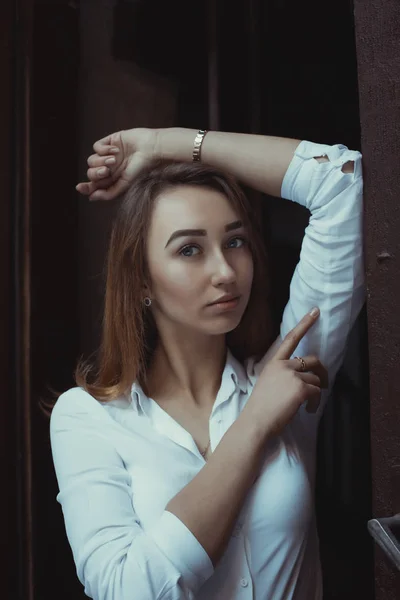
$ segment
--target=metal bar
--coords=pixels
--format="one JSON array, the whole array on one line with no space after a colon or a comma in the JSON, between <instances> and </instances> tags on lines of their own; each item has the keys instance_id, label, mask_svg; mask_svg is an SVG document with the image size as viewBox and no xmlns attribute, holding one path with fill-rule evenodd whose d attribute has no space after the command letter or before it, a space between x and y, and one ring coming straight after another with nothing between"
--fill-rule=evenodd
<instances>
[{"instance_id":1,"label":"metal bar","mask_svg":"<svg viewBox=\"0 0 400 600\"><path fill-rule=\"evenodd\" d=\"M396 539L395 533L391 530L391 525L396 525L399 530L400 528L400 515L396 515L392 517L380 519L371 519L368 523L368 530L378 544L400 572L400 541Z\"/></svg>"}]
</instances>

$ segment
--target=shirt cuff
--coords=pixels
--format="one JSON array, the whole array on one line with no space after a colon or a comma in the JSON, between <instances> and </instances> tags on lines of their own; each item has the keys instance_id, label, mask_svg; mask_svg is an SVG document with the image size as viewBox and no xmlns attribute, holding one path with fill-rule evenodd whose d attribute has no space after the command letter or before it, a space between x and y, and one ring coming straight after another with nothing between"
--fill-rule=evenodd
<instances>
[{"instance_id":1,"label":"shirt cuff","mask_svg":"<svg viewBox=\"0 0 400 600\"><path fill-rule=\"evenodd\" d=\"M164 511L160 518L154 526L150 527L147 531L162 552L167 556L182 575L183 579L190 589L197 590L214 572L214 567L207 553L194 535L178 517L169 511Z\"/></svg>"},{"instance_id":2,"label":"shirt cuff","mask_svg":"<svg viewBox=\"0 0 400 600\"><path fill-rule=\"evenodd\" d=\"M297 177L299 169L304 161L314 157L327 155L328 152L331 146L324 144L315 143L304 140L297 147L283 179L281 189L281 197L289 200L293 200L293 185Z\"/></svg>"},{"instance_id":3,"label":"shirt cuff","mask_svg":"<svg viewBox=\"0 0 400 600\"><path fill-rule=\"evenodd\" d=\"M308 182L309 185L316 168L322 164L316 161L309 160L321 156L327 156L330 162L324 163L327 168L342 167L347 161L355 161L356 165L353 175L357 175L360 171L359 160L361 156L360 152L356 151L350 150L343 144L330 145L311 142L304 139L297 147L283 179L281 189L281 197L306 206L305 199L296 196L294 189L295 182L301 172L302 183Z\"/></svg>"}]
</instances>

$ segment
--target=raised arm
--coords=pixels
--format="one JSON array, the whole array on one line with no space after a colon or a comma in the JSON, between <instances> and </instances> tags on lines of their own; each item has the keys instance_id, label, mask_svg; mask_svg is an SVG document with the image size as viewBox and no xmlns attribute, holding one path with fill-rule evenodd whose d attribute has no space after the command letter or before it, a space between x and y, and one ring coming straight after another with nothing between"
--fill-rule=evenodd
<instances>
[{"instance_id":1,"label":"raised arm","mask_svg":"<svg viewBox=\"0 0 400 600\"><path fill-rule=\"evenodd\" d=\"M162 158L178 161L191 161L194 141L197 130L181 128L171 128L155 130L140 128L113 133L94 144L95 153L88 158L88 173L89 183L82 183L77 186L78 191L95 200L110 200L123 193L135 176L152 160ZM229 133L209 131L204 139L201 153L202 161L228 172L248 186L271 195L279 196L284 175L300 142L295 139L248 134Z\"/></svg>"},{"instance_id":2,"label":"raised arm","mask_svg":"<svg viewBox=\"0 0 400 600\"><path fill-rule=\"evenodd\" d=\"M201 153L202 161L229 173L248 186L262 192L279 197L284 175L293 157L294 152L301 141L295 139L249 134L230 133L211 131L204 138ZM160 156L174 160L192 160L193 141L197 131L188 129L172 128L170 129L159 130L157 148Z\"/></svg>"},{"instance_id":3,"label":"raised arm","mask_svg":"<svg viewBox=\"0 0 400 600\"><path fill-rule=\"evenodd\" d=\"M323 392L319 409L316 415L310 415L300 408L300 420L310 433L314 432L344 357L348 336L365 300L365 282L363 248L363 183L361 154L339 144L332 146L303 141L296 150L295 155L283 180L281 196L304 206L310 211L311 217L303 239L299 262L293 275L290 287L290 297L284 312L281 327L282 340L290 330L298 317L312 306L317 305L320 309L320 318L317 324L301 341L295 353L300 356L317 354L329 373L329 388ZM320 164L314 157L326 154L326 162Z\"/></svg>"}]
</instances>

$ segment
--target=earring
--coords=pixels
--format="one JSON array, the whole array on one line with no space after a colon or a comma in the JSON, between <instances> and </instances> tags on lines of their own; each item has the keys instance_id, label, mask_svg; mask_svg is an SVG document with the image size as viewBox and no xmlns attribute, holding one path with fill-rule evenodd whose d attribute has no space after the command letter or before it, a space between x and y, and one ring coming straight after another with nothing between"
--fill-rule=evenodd
<instances>
[{"instance_id":1,"label":"earring","mask_svg":"<svg viewBox=\"0 0 400 600\"><path fill-rule=\"evenodd\" d=\"M144 303L146 307L150 307L152 303L151 299L149 297L145 297L143 303L144 301Z\"/></svg>"}]
</instances>

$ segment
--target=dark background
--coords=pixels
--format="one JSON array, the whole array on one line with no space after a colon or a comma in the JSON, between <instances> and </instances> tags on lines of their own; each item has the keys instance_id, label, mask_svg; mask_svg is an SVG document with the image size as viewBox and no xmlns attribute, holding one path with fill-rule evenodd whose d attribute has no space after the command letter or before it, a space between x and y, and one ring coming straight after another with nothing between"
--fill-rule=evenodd
<instances>
[{"instance_id":1,"label":"dark background","mask_svg":"<svg viewBox=\"0 0 400 600\"><path fill-rule=\"evenodd\" d=\"M14 344L9 369L15 380L23 379L24 385L9 388L16 393L15 413L9 408L8 421L16 423L16 469L9 468L10 488L17 490L17 501L9 504L9 531L18 522L15 560L7 575L11 582L9 598L33 600L85 598L65 535L61 509L55 498L58 491L50 453L48 422L38 408L39 399L50 398L49 386L62 391L74 385L73 370L80 353L89 354L97 346L102 304L104 256L116 203L90 205L74 191L74 185L85 176L85 161L94 141L112 131L136 126L165 127L174 125L286 136L362 149L359 98L363 98L365 113L372 90L362 79L362 93L359 97L353 3L341 0L329 7L313 0L303 4L291 0L188 3L181 0L147 0L106 2L53 0L21 1L5 16L18 34L4 33L5 48L16 50L6 77L14 93L21 90L13 109L7 105L20 139L24 139L31 154L14 147L15 194L21 201L4 214L17 232L29 231L29 240L18 234L14 245L4 237L11 281L13 267L22 277L14 276L14 295L7 301L14 316L7 334L11 340L16 322L20 324L19 344ZM374 599L373 545L365 524L372 515L372 504L367 315L364 309L352 333L346 357L321 426L318 456L317 506L326 599ZM272 307L277 328L288 296L289 282L298 259L302 237L309 215L304 208L280 199L264 198L261 203L266 243L269 251L273 294ZM379 599L395 598L393 567L385 562L378 565L381 578L389 573L390 587ZM19 180L26 182L27 194L17 190ZM365 30L359 29L359 44L365 39ZM20 248L29 248L28 256L21 255ZM366 144L367 156L372 157L371 145ZM364 52L362 76L367 71ZM373 495L390 493L387 487ZM15 139L10 125L8 139Z\"/></svg>"}]
</instances>

